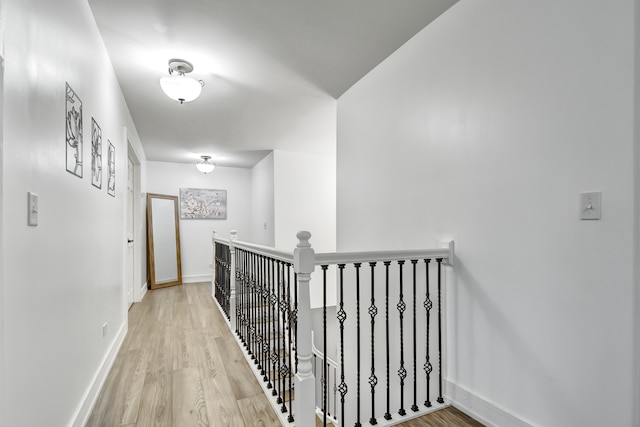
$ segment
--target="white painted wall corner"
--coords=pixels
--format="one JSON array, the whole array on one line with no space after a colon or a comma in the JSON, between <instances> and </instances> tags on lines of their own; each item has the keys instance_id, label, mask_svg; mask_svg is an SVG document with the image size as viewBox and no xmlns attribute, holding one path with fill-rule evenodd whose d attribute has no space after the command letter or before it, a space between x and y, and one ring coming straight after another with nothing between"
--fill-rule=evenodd
<instances>
[{"instance_id":1,"label":"white painted wall corner","mask_svg":"<svg viewBox=\"0 0 640 427\"><path fill-rule=\"evenodd\" d=\"M446 392L445 397L457 408L468 415L479 421L487 426L506 427L535 427L535 425L514 414L502 407L486 399L475 394L461 386L449 381L445 381Z\"/></svg>"}]
</instances>

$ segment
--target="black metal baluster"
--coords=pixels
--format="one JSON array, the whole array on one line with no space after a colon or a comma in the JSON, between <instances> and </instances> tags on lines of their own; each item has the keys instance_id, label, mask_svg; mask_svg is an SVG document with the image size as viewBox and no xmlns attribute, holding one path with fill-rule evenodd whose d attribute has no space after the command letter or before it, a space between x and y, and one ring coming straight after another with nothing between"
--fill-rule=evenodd
<instances>
[{"instance_id":1,"label":"black metal baluster","mask_svg":"<svg viewBox=\"0 0 640 427\"><path fill-rule=\"evenodd\" d=\"M242 342L242 320L243 298L243 292L242 269L242 260L243 252L239 248L236 252L236 270L238 275L240 275L240 279L236 283L237 300L236 311L236 333Z\"/></svg>"},{"instance_id":2,"label":"black metal baluster","mask_svg":"<svg viewBox=\"0 0 640 427\"><path fill-rule=\"evenodd\" d=\"M246 276L245 265L246 253L244 250L240 250L239 257L239 261L241 274L241 278L240 282L241 286L241 300L239 330L240 339L244 347L246 347L246 332L245 328L246 324L246 312L245 314L246 306Z\"/></svg>"},{"instance_id":3,"label":"black metal baluster","mask_svg":"<svg viewBox=\"0 0 640 427\"><path fill-rule=\"evenodd\" d=\"M258 336L257 349L259 357L258 369L261 375L264 376L264 323L265 325L264 316L264 305L262 300L262 296L264 285L264 265L265 257L260 255L257 267L258 273L257 297L259 322L258 325Z\"/></svg>"},{"instance_id":4,"label":"black metal baluster","mask_svg":"<svg viewBox=\"0 0 640 427\"><path fill-rule=\"evenodd\" d=\"M253 282L252 297L253 305L252 309L253 313L253 326L252 330L253 338L253 351L252 359L257 366L258 363L257 356L258 352L257 341L257 329L259 325L258 313L259 293L259 285L257 273L257 268L260 256L262 255L254 254L251 265Z\"/></svg>"},{"instance_id":5,"label":"black metal baluster","mask_svg":"<svg viewBox=\"0 0 640 427\"><path fill-rule=\"evenodd\" d=\"M255 291L257 282L255 276L255 266L257 254L251 252L251 257L249 267L251 281L251 285L250 290L251 294L250 299L251 303L250 314L251 312L250 331L250 335L251 339L250 343L249 354L251 356L251 360L255 362L255 343L256 335L255 331L257 322L256 315L256 291Z\"/></svg>"},{"instance_id":6,"label":"black metal baluster","mask_svg":"<svg viewBox=\"0 0 640 427\"><path fill-rule=\"evenodd\" d=\"M289 409L288 422L294 422L292 407L293 393L293 387L292 380L291 367L293 366L292 361L292 316L291 303L292 305L291 296L291 279L290 281L291 264L287 263L287 318L288 326L287 330L288 336L288 357L289 361L288 365L289 375L289 384L288 393Z\"/></svg>"},{"instance_id":7,"label":"black metal baluster","mask_svg":"<svg viewBox=\"0 0 640 427\"><path fill-rule=\"evenodd\" d=\"M278 371L277 366L278 360L280 356L278 346L279 346L278 331L279 327L278 322L278 318L277 305L278 301L277 290L277 283L276 281L277 273L275 264L275 260L271 259L272 277L271 297L272 313L273 348L271 356L273 376L273 386L272 395L277 397L278 393L277 389L279 386Z\"/></svg>"},{"instance_id":8,"label":"black metal baluster","mask_svg":"<svg viewBox=\"0 0 640 427\"><path fill-rule=\"evenodd\" d=\"M297 274L294 270L294 308L292 316L293 320L294 334L294 347L296 351L295 370L294 372L297 373L298 371L297 343L298 333L297 327L298 309L298 285Z\"/></svg>"},{"instance_id":9,"label":"black metal baluster","mask_svg":"<svg viewBox=\"0 0 640 427\"><path fill-rule=\"evenodd\" d=\"M269 352L269 344L268 333L269 329L268 318L268 286L269 282L268 277L268 261L266 257L262 261L261 269L262 273L262 285L260 290L261 312L262 325L261 329L262 333L262 367L261 374L263 377L263 382L268 382Z\"/></svg>"},{"instance_id":10,"label":"black metal baluster","mask_svg":"<svg viewBox=\"0 0 640 427\"><path fill-rule=\"evenodd\" d=\"M281 329L280 325L281 307L280 293L281 283L281 276L280 261L275 259L276 275L276 318L277 334L275 339L276 341L277 351L276 374L276 383L275 381L277 396L276 402L281 405L282 401L282 389L281 385L282 379L281 366L281 362L280 362L282 355L280 348L280 341Z\"/></svg>"},{"instance_id":11,"label":"black metal baluster","mask_svg":"<svg viewBox=\"0 0 640 427\"><path fill-rule=\"evenodd\" d=\"M267 279L267 297L266 301L267 307L267 338L266 342L268 346L266 366L266 372L268 380L267 387L269 389L273 388L272 377L272 372L271 368L272 364L271 360L272 354L272 349L271 347L273 339L272 333L273 315L273 308L271 295L272 295L271 291L273 284L273 264L271 259L266 259Z\"/></svg>"},{"instance_id":12,"label":"black metal baluster","mask_svg":"<svg viewBox=\"0 0 640 427\"><path fill-rule=\"evenodd\" d=\"M257 255L254 264L255 285L254 290L255 298L254 296L255 306L255 324L254 353L256 357L255 362L259 371L261 364L259 359L261 354L261 345L260 330L262 322L260 303L261 297L261 288L260 265L262 258L265 258L261 255Z\"/></svg>"},{"instance_id":13,"label":"black metal baluster","mask_svg":"<svg viewBox=\"0 0 640 427\"><path fill-rule=\"evenodd\" d=\"M279 398L282 405L281 410L282 414L287 412L286 403L286 379L287 375L286 356L286 338L285 327L286 299L284 273L284 262L280 261L278 262L279 270L280 296L279 294L280 305L281 329L280 327L281 339L281 355L279 358L279 369L281 380L280 393Z\"/></svg>"},{"instance_id":14,"label":"black metal baluster","mask_svg":"<svg viewBox=\"0 0 640 427\"><path fill-rule=\"evenodd\" d=\"M339 309L337 313L337 318L339 322L340 336L340 383L338 387L341 397L341 414L340 425L345 426L345 396L348 392L348 388L345 382L344 365L344 323L347 317L347 315L344 309L344 276L343 276L345 264L338 264L339 274L339 295L340 299L339 304Z\"/></svg>"},{"instance_id":15,"label":"black metal baluster","mask_svg":"<svg viewBox=\"0 0 640 427\"><path fill-rule=\"evenodd\" d=\"M375 328L375 318L378 312L375 302L375 272L376 262L370 262L371 278L371 304L368 310L368 312L371 318L371 336L370 340L371 344L371 373L369 378L369 382L371 389L371 417L369 421L370 425L376 425L377 421L375 417L375 390L378 380L375 374L375 338L374 334Z\"/></svg>"},{"instance_id":16,"label":"black metal baluster","mask_svg":"<svg viewBox=\"0 0 640 427\"><path fill-rule=\"evenodd\" d=\"M443 259L441 258L436 259L437 263L438 283L438 353L439 375L439 394L437 399L436 399L438 403L444 403L443 394L443 387L442 358L442 318L441 295L441 267Z\"/></svg>"},{"instance_id":17,"label":"black metal baluster","mask_svg":"<svg viewBox=\"0 0 640 427\"><path fill-rule=\"evenodd\" d=\"M418 260L411 260L412 265L413 277L413 299L412 303L413 315L413 381L413 404L411 408L412 411L417 412L419 409L417 405L417 353L416 336L417 332L416 315L416 289L417 273L416 269Z\"/></svg>"},{"instance_id":18,"label":"black metal baluster","mask_svg":"<svg viewBox=\"0 0 640 427\"><path fill-rule=\"evenodd\" d=\"M406 309L406 305L403 298L403 266L406 261L402 260L398 261L399 269L399 301L397 305L397 308L399 312L400 326L400 366L398 373L400 380L400 408L398 412L401 416L407 415L404 406L404 388L407 372L404 366L404 333L403 324L404 312Z\"/></svg>"},{"instance_id":19,"label":"black metal baluster","mask_svg":"<svg viewBox=\"0 0 640 427\"><path fill-rule=\"evenodd\" d=\"M433 368L430 362L430 312L432 308L432 301L430 300L429 277L429 271L430 259L425 259L426 281L426 295L424 305L426 317L426 358L424 368L426 375L426 399L424 404L427 408L432 406L430 399L430 376Z\"/></svg>"},{"instance_id":20,"label":"black metal baluster","mask_svg":"<svg viewBox=\"0 0 640 427\"><path fill-rule=\"evenodd\" d=\"M354 427L361 427L360 418L361 399L360 392L360 271L361 263L355 263L354 265L356 273L356 326L357 336L356 340L357 348L357 356L356 385L357 414L356 419L357 417Z\"/></svg>"},{"instance_id":21,"label":"black metal baluster","mask_svg":"<svg viewBox=\"0 0 640 427\"><path fill-rule=\"evenodd\" d=\"M383 417L387 420L391 420L392 418L390 411L390 342L389 319L389 269L391 262L389 261L384 261L385 269L385 308L386 336L386 412Z\"/></svg>"},{"instance_id":22,"label":"black metal baluster","mask_svg":"<svg viewBox=\"0 0 640 427\"><path fill-rule=\"evenodd\" d=\"M261 330L263 322L261 304L262 287L261 266L262 261L265 257L262 255L257 255L255 265L255 272L256 282L254 290L255 296L255 316L256 320L254 348L255 348L254 352L256 356L256 361L257 369L260 370L262 366L261 360L260 360L262 353L262 341Z\"/></svg>"},{"instance_id":23,"label":"black metal baluster","mask_svg":"<svg viewBox=\"0 0 640 427\"><path fill-rule=\"evenodd\" d=\"M323 384L323 426L327 427L328 398L327 390L328 384L328 364L327 359L328 355L327 350L327 312L326 308L327 298L327 273L328 265L322 265L321 267L323 274L323 316L322 320L323 338L323 351L324 355L323 362L323 376L324 380Z\"/></svg>"}]
</instances>

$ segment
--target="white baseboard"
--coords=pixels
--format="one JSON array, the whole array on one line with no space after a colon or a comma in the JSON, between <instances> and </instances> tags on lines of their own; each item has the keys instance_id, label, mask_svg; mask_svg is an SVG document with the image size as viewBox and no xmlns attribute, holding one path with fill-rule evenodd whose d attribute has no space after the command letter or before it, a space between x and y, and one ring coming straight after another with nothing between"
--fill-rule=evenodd
<instances>
[{"instance_id":1,"label":"white baseboard","mask_svg":"<svg viewBox=\"0 0 640 427\"><path fill-rule=\"evenodd\" d=\"M148 281L146 281L143 285L140 290L140 300L135 302L141 302L143 299L148 289Z\"/></svg>"},{"instance_id":2,"label":"white baseboard","mask_svg":"<svg viewBox=\"0 0 640 427\"><path fill-rule=\"evenodd\" d=\"M116 357L127 333L128 328L128 324L125 320L121 326L108 352L105 356L98 370L92 380L91 384L85 393L80 406L75 415L71 424L72 427L81 427L85 426L98 398L100 392L112 367Z\"/></svg>"},{"instance_id":3,"label":"white baseboard","mask_svg":"<svg viewBox=\"0 0 640 427\"><path fill-rule=\"evenodd\" d=\"M534 425L504 408L490 401L475 394L459 385L446 380L446 398L457 408L468 415L488 426L503 427L534 427Z\"/></svg>"},{"instance_id":4,"label":"white baseboard","mask_svg":"<svg viewBox=\"0 0 640 427\"><path fill-rule=\"evenodd\" d=\"M207 282L211 282L212 280L212 275L210 272L209 274L199 275L197 275L183 276L182 281L184 283L192 283Z\"/></svg>"}]
</instances>

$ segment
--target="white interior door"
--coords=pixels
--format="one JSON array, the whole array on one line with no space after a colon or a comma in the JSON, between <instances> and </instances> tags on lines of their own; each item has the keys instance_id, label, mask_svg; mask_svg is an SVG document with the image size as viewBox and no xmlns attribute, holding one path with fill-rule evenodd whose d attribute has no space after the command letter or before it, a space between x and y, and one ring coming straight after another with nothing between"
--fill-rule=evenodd
<instances>
[{"instance_id":1,"label":"white interior door","mask_svg":"<svg viewBox=\"0 0 640 427\"><path fill-rule=\"evenodd\" d=\"M134 230L134 214L135 210L134 203L134 166L132 160L128 157L127 195L127 243L126 266L126 288L128 305L130 308L134 301L134 255L135 251Z\"/></svg>"}]
</instances>

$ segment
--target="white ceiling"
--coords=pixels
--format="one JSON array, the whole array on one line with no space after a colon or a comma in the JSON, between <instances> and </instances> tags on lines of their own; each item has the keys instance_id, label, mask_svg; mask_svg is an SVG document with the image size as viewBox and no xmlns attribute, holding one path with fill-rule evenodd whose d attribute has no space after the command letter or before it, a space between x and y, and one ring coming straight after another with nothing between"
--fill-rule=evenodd
<instances>
[{"instance_id":1,"label":"white ceiling","mask_svg":"<svg viewBox=\"0 0 640 427\"><path fill-rule=\"evenodd\" d=\"M320 151L335 143L335 129L326 124L335 118L335 100L362 77L423 28L454 4L455 0L88 0L92 9L149 161L191 162L205 154L211 155L218 165L252 167L272 149ZM159 79L167 74L167 61L171 58L181 58L194 63L192 77L206 81L201 97L183 105L169 99L160 89Z\"/></svg>"}]
</instances>

